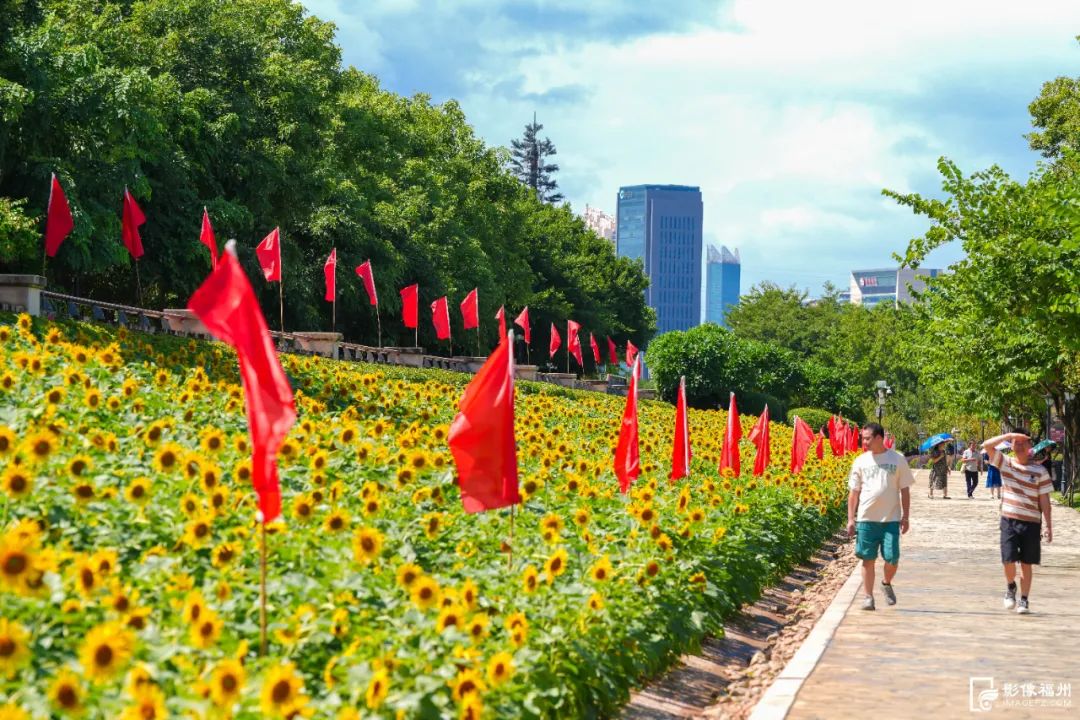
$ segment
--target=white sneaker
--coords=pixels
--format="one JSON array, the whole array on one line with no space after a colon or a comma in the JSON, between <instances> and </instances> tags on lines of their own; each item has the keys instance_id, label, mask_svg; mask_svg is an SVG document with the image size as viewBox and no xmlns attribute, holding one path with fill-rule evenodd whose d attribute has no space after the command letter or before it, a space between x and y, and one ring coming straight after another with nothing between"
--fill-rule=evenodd
<instances>
[{"instance_id":1,"label":"white sneaker","mask_svg":"<svg viewBox=\"0 0 1080 720\"><path fill-rule=\"evenodd\" d=\"M1003 600L1003 607L1008 610L1013 609L1016 605L1016 588L1007 588L1005 596Z\"/></svg>"},{"instance_id":2,"label":"white sneaker","mask_svg":"<svg viewBox=\"0 0 1080 720\"><path fill-rule=\"evenodd\" d=\"M861 609L865 611L872 611L876 610L873 596L865 596L861 606Z\"/></svg>"},{"instance_id":3,"label":"white sneaker","mask_svg":"<svg viewBox=\"0 0 1080 720\"><path fill-rule=\"evenodd\" d=\"M1017 614L1029 614L1030 611L1028 601L1027 599L1021 598L1016 608Z\"/></svg>"}]
</instances>

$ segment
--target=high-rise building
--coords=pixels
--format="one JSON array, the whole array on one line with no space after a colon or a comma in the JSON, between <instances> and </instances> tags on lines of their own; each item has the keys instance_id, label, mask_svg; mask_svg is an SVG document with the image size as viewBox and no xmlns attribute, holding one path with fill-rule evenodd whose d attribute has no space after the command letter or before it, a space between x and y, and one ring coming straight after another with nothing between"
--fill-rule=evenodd
<instances>
[{"instance_id":1,"label":"high-rise building","mask_svg":"<svg viewBox=\"0 0 1080 720\"><path fill-rule=\"evenodd\" d=\"M587 205L583 215L583 219L587 227L591 229L599 236L608 240L614 244L616 236L616 221L613 216L597 208Z\"/></svg>"},{"instance_id":2,"label":"high-rise building","mask_svg":"<svg viewBox=\"0 0 1080 720\"><path fill-rule=\"evenodd\" d=\"M706 301L705 321L727 327L726 316L729 309L738 304L740 293L741 264L737 248L733 253L725 245L718 248L711 244L707 250L706 279Z\"/></svg>"},{"instance_id":3,"label":"high-rise building","mask_svg":"<svg viewBox=\"0 0 1080 720\"><path fill-rule=\"evenodd\" d=\"M920 291L926 287L925 279L936 277L942 274L942 270L938 269L885 268L883 269L853 270L850 276L850 303L862 305L874 305L884 302L894 304L910 301L912 297L912 291Z\"/></svg>"},{"instance_id":4,"label":"high-rise building","mask_svg":"<svg viewBox=\"0 0 1080 720\"><path fill-rule=\"evenodd\" d=\"M702 199L699 187L675 185L635 185L620 188L617 208L616 252L619 256L642 259L651 284L646 291L646 303L657 312L657 333L688 329L699 324L701 315L702 259Z\"/></svg>"}]
</instances>

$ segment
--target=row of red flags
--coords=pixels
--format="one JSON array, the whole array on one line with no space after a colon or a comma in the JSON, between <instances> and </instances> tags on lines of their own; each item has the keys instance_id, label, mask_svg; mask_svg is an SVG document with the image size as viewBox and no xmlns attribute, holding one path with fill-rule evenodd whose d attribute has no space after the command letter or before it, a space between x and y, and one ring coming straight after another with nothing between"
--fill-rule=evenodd
<instances>
[{"instance_id":1,"label":"row of red flags","mask_svg":"<svg viewBox=\"0 0 1080 720\"><path fill-rule=\"evenodd\" d=\"M62 244L74 227L73 217L65 194L55 174L51 178L45 233L45 252L48 257L54 257ZM122 241L132 257L137 260L144 254L139 229L146 222L146 217L126 186L122 197L121 228Z\"/></svg>"}]
</instances>

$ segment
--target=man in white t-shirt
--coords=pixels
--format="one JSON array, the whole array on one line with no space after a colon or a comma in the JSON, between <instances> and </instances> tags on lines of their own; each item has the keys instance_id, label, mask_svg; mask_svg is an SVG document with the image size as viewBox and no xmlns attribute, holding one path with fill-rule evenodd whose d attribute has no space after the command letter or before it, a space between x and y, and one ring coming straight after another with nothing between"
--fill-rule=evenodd
<instances>
[{"instance_id":1,"label":"man in white t-shirt","mask_svg":"<svg viewBox=\"0 0 1080 720\"><path fill-rule=\"evenodd\" d=\"M978 477L979 465L981 457L981 451L976 449L974 441L971 441L961 456L966 483L967 495L969 499L973 499L973 494L978 484Z\"/></svg>"},{"instance_id":2,"label":"man in white t-shirt","mask_svg":"<svg viewBox=\"0 0 1080 720\"><path fill-rule=\"evenodd\" d=\"M900 535L909 530L910 489L915 480L904 456L884 446L884 429L879 423L868 423L861 430L862 443L868 450L854 461L849 478L848 523L847 533L856 536L856 556L861 559L864 588L863 610L875 610L875 605L873 596L876 560L880 551L884 561L882 588L888 604L894 606L897 597L891 583L897 570L900 552Z\"/></svg>"}]
</instances>

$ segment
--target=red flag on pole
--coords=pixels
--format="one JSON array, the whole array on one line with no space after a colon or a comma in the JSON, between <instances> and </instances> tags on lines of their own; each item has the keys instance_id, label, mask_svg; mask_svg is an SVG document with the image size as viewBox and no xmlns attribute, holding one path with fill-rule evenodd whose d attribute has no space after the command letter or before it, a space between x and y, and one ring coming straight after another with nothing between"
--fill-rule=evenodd
<instances>
[{"instance_id":1,"label":"red flag on pole","mask_svg":"<svg viewBox=\"0 0 1080 720\"><path fill-rule=\"evenodd\" d=\"M791 455L790 468L791 472L797 473L801 472L811 446L814 440L814 432L807 423L800 418L796 416L794 426Z\"/></svg>"},{"instance_id":2,"label":"red flag on pole","mask_svg":"<svg viewBox=\"0 0 1080 720\"><path fill-rule=\"evenodd\" d=\"M741 473L739 444L742 434L736 403L735 394L731 392L729 398L729 407L724 440L718 469L722 471L726 468L731 470L736 477Z\"/></svg>"},{"instance_id":3,"label":"red flag on pole","mask_svg":"<svg viewBox=\"0 0 1080 720\"><path fill-rule=\"evenodd\" d=\"M450 322L449 318L447 297L443 296L432 303L431 308L433 315L433 322L436 332L437 339L441 340L450 338Z\"/></svg>"},{"instance_id":4,"label":"red flag on pole","mask_svg":"<svg viewBox=\"0 0 1080 720\"><path fill-rule=\"evenodd\" d=\"M640 473L639 435L637 411L637 387L639 367L636 363L631 366L631 377L629 382L626 402L620 428L620 433L614 460L614 471L619 481L621 493L626 494L630 486Z\"/></svg>"},{"instance_id":5,"label":"red flag on pole","mask_svg":"<svg viewBox=\"0 0 1080 720\"><path fill-rule=\"evenodd\" d=\"M367 260L355 269L356 274L362 279L365 289L369 298L369 304L377 306L378 302L377 292L374 282L371 261ZM406 323L406 327L413 327L416 325L410 326Z\"/></svg>"},{"instance_id":6,"label":"red flag on pole","mask_svg":"<svg viewBox=\"0 0 1080 720\"><path fill-rule=\"evenodd\" d=\"M824 431L823 427L819 432L817 436L816 449L816 455L819 460L824 460L824 444L825 438Z\"/></svg>"},{"instance_id":7,"label":"red flag on pole","mask_svg":"<svg viewBox=\"0 0 1080 720\"><path fill-rule=\"evenodd\" d=\"M252 483L257 494L263 522L270 522L280 514L281 499L277 473L276 454L296 417L292 390L278 358L267 324L251 286L235 255L233 244L229 243L217 266L189 300L188 308L196 314L211 334L236 349L242 378L252 451Z\"/></svg>"},{"instance_id":8,"label":"red flag on pole","mask_svg":"<svg viewBox=\"0 0 1080 720\"><path fill-rule=\"evenodd\" d=\"M844 451L844 435L842 431L842 421L838 421L837 416L831 416L828 423L829 442L831 451L834 457L843 455Z\"/></svg>"},{"instance_id":9,"label":"red flag on pole","mask_svg":"<svg viewBox=\"0 0 1080 720\"><path fill-rule=\"evenodd\" d=\"M457 479L465 512L472 513L494 509L520 503L514 427L514 368L511 347L512 338L504 333L497 347L467 387L459 404L459 410L450 428L448 442L458 472Z\"/></svg>"},{"instance_id":10,"label":"red flag on pole","mask_svg":"<svg viewBox=\"0 0 1080 720\"><path fill-rule=\"evenodd\" d=\"M522 328L524 339L527 345L531 345L531 334L528 308L526 305L514 322L514 323Z\"/></svg>"},{"instance_id":11,"label":"red flag on pole","mask_svg":"<svg viewBox=\"0 0 1080 720\"><path fill-rule=\"evenodd\" d=\"M125 187L122 212L122 239L126 247L133 258L138 259L144 254L139 228L146 220L145 216L126 187Z\"/></svg>"},{"instance_id":12,"label":"red flag on pole","mask_svg":"<svg viewBox=\"0 0 1080 720\"><path fill-rule=\"evenodd\" d=\"M607 342L609 354L609 358L610 364L614 365L618 364L617 354L617 350L615 342L609 337L607 337Z\"/></svg>"},{"instance_id":13,"label":"red flag on pole","mask_svg":"<svg viewBox=\"0 0 1080 720\"><path fill-rule=\"evenodd\" d=\"M499 334L500 342L507 332L505 316L505 307L501 305L495 317L499 324Z\"/></svg>"},{"instance_id":14,"label":"red flag on pole","mask_svg":"<svg viewBox=\"0 0 1080 720\"><path fill-rule=\"evenodd\" d=\"M561 338L554 323L551 323L551 333L549 345L549 358L553 358L556 352L561 345Z\"/></svg>"},{"instance_id":15,"label":"red flag on pole","mask_svg":"<svg viewBox=\"0 0 1080 720\"><path fill-rule=\"evenodd\" d=\"M849 452L859 452L861 449L861 438L857 427L853 425L849 428Z\"/></svg>"},{"instance_id":16,"label":"red flag on pole","mask_svg":"<svg viewBox=\"0 0 1080 720\"><path fill-rule=\"evenodd\" d=\"M770 432L769 410L767 404L747 438L756 445L756 451L753 473L755 477L761 476L771 461Z\"/></svg>"},{"instance_id":17,"label":"red flag on pole","mask_svg":"<svg viewBox=\"0 0 1080 720\"><path fill-rule=\"evenodd\" d=\"M690 462L692 455L689 436L688 418L685 389L685 377L681 377L678 390L675 417L675 424L672 454L672 468L668 478L673 481L688 476Z\"/></svg>"},{"instance_id":18,"label":"red flag on pole","mask_svg":"<svg viewBox=\"0 0 1080 720\"><path fill-rule=\"evenodd\" d=\"M569 354L574 357L580 367L583 368L582 350L580 340L580 324L572 320L567 320L568 331L567 346Z\"/></svg>"},{"instance_id":19,"label":"red flag on pole","mask_svg":"<svg viewBox=\"0 0 1080 720\"><path fill-rule=\"evenodd\" d=\"M48 204L45 231L45 252L48 257L54 257L60 246L73 228L73 219L66 196L55 174L52 174Z\"/></svg>"},{"instance_id":20,"label":"red flag on pole","mask_svg":"<svg viewBox=\"0 0 1080 720\"><path fill-rule=\"evenodd\" d=\"M324 265L324 275L326 288L324 299L329 302L334 302L336 298L336 247L333 248Z\"/></svg>"},{"instance_id":21,"label":"red flag on pole","mask_svg":"<svg viewBox=\"0 0 1080 720\"><path fill-rule=\"evenodd\" d=\"M256 254L263 272L265 280L269 282L276 281L280 282L282 269L280 235L279 227L275 227L256 247Z\"/></svg>"},{"instance_id":22,"label":"red flag on pole","mask_svg":"<svg viewBox=\"0 0 1080 720\"><path fill-rule=\"evenodd\" d=\"M479 324L478 301L478 295L477 290L475 287L465 298L460 304L460 308L463 319L463 326L465 330L478 328Z\"/></svg>"},{"instance_id":23,"label":"red flag on pole","mask_svg":"<svg viewBox=\"0 0 1080 720\"><path fill-rule=\"evenodd\" d=\"M418 326L418 284L414 284L400 290L400 295L402 299L402 317L405 327L415 330Z\"/></svg>"},{"instance_id":24,"label":"red flag on pole","mask_svg":"<svg viewBox=\"0 0 1080 720\"><path fill-rule=\"evenodd\" d=\"M209 218L207 209L204 207L200 237L200 242L208 248L210 252L212 268L216 267L218 259L218 253L213 229Z\"/></svg>"},{"instance_id":25,"label":"red flag on pole","mask_svg":"<svg viewBox=\"0 0 1080 720\"><path fill-rule=\"evenodd\" d=\"M626 355L626 363L628 366L632 366L634 361L636 358L638 353L638 349L632 342L628 340L627 342Z\"/></svg>"},{"instance_id":26,"label":"red flag on pole","mask_svg":"<svg viewBox=\"0 0 1080 720\"><path fill-rule=\"evenodd\" d=\"M886 448L891 449L895 446L895 439L890 433L886 433L884 444Z\"/></svg>"},{"instance_id":27,"label":"red flag on pole","mask_svg":"<svg viewBox=\"0 0 1080 720\"><path fill-rule=\"evenodd\" d=\"M590 345L594 359L595 364L598 366L601 364L601 359L600 350L595 338L594 334L590 331Z\"/></svg>"}]
</instances>

